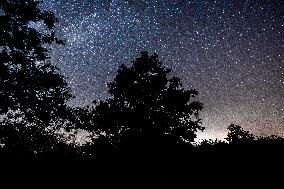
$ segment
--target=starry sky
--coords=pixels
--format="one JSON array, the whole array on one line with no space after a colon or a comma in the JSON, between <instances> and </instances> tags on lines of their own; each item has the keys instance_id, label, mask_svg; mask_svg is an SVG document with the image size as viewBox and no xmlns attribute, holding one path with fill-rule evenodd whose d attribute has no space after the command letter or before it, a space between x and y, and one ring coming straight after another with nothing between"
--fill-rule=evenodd
<instances>
[{"instance_id":1,"label":"starry sky","mask_svg":"<svg viewBox=\"0 0 284 189\"><path fill-rule=\"evenodd\" d=\"M276 134L284 136L284 0L220 0L216 1L208 0L70 0L43 0L42 8L53 11L59 19L56 30L60 36L66 39L66 45L53 47L51 51L51 61L57 65L68 79L71 88L76 98L69 103L75 106L83 106L91 103L94 99L101 100L108 98L106 83L110 82L115 76L118 66L123 63L130 64L135 58L139 57L141 51L157 52L165 65L173 68L173 74L180 77L186 89L194 88L199 91L198 100L204 103L204 109L201 114L205 131L199 134L198 138L224 138L227 132L226 128L232 123L237 124L257 135L267 135Z\"/></svg>"}]
</instances>

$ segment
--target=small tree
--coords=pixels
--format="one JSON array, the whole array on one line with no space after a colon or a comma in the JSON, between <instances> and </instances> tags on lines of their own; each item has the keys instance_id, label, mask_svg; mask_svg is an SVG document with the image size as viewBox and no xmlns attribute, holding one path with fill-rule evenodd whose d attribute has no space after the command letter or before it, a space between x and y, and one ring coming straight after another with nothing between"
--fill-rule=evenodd
<instances>
[{"instance_id":1,"label":"small tree","mask_svg":"<svg viewBox=\"0 0 284 189\"><path fill-rule=\"evenodd\" d=\"M255 139L254 135L249 133L249 131L245 131L241 126L233 124L231 124L228 128L229 131L227 135L227 138L224 138L231 144L248 144L255 140Z\"/></svg>"}]
</instances>

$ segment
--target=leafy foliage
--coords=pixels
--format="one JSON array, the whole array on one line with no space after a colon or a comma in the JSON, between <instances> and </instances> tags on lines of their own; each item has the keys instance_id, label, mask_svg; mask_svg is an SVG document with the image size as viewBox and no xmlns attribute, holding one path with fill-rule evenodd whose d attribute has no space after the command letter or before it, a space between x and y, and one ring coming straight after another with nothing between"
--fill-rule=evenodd
<instances>
[{"instance_id":1,"label":"leafy foliage","mask_svg":"<svg viewBox=\"0 0 284 189\"><path fill-rule=\"evenodd\" d=\"M201 125L201 120L199 117L199 112L202 108L202 104L191 99L197 95L196 90L185 90L182 86L179 77L170 77L170 73L171 69L164 67L156 54L149 56L147 52L142 52L140 58L136 59L130 67L123 65L119 67L117 75L112 82L108 84L110 93L113 97L106 101L98 103L93 113L96 126L90 129L98 129L109 137L112 143L118 144L122 149L126 147L125 151L133 151L138 150L152 151L149 149L160 149L169 150L171 145L180 144L193 141L196 136L194 132L205 129Z\"/></svg>"},{"instance_id":2,"label":"leafy foliage","mask_svg":"<svg viewBox=\"0 0 284 189\"><path fill-rule=\"evenodd\" d=\"M49 62L47 44L58 43L64 42L56 37L53 28L54 28L56 20L52 12L47 12L43 11L38 8L38 1L28 0L24 1L18 0L8 1L10 0L1 0L0 7L3 12L0 17L0 100L0 113L6 117L1 122L1 139L5 144L4 149L11 145L22 144L23 149L32 151L36 151L32 146L36 143L45 145L44 136L46 136L46 128L49 123L59 115L63 115L66 108L65 102L71 97L67 84L57 68ZM15 131L14 134L24 136L16 138L8 137L6 129ZM30 25L37 24L41 25L43 29L41 31Z\"/></svg>"},{"instance_id":3,"label":"leafy foliage","mask_svg":"<svg viewBox=\"0 0 284 189\"><path fill-rule=\"evenodd\" d=\"M254 135L249 133L249 132L244 130L241 126L232 124L228 127L229 132L228 132L226 140L230 143L234 144L239 143L248 143L252 142L255 138Z\"/></svg>"}]
</instances>

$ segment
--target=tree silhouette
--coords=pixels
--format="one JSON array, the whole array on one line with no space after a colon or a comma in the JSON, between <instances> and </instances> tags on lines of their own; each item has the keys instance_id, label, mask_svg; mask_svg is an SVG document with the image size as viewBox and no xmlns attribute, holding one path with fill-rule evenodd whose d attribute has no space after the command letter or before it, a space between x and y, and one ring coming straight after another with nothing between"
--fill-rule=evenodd
<instances>
[{"instance_id":1,"label":"tree silhouette","mask_svg":"<svg viewBox=\"0 0 284 189\"><path fill-rule=\"evenodd\" d=\"M4 12L0 16L0 105L0 113L5 116L1 121L1 141L5 144L4 148L7 149L15 145L22 145L23 150L34 152L43 151L38 148L33 148L33 146L37 146L41 143L45 144L49 139L45 138L49 130L45 127L59 115L63 115L66 108L65 103L71 96L67 84L57 68L49 62L47 45L55 43L62 44L64 42L56 37L53 29L55 25L56 19L52 12L41 11L38 7L38 1L30 0L23 1L19 0L2 0L0 3L0 9ZM32 25L38 25L41 29L37 29ZM21 137L12 137L22 135Z\"/></svg>"},{"instance_id":2,"label":"tree silhouette","mask_svg":"<svg viewBox=\"0 0 284 189\"><path fill-rule=\"evenodd\" d=\"M229 143L234 144L247 144L251 143L255 140L255 136L254 135L249 133L249 131L245 131L241 126L233 124L231 124L228 128L229 131L227 135L227 138L225 138Z\"/></svg>"},{"instance_id":3,"label":"tree silhouette","mask_svg":"<svg viewBox=\"0 0 284 189\"><path fill-rule=\"evenodd\" d=\"M184 144L193 141L196 136L195 133L198 130L203 130L199 116L199 112L202 108L202 104L191 99L197 95L196 90L185 90L182 86L179 77L170 77L170 69L164 67L156 54L149 56L147 52L142 52L140 58L136 59L130 68L123 64L119 67L117 75L112 82L108 84L109 92L113 97L106 101L98 103L94 113L94 120L96 120L96 128L98 128L108 136L110 136L111 141L115 143L119 141L120 145L127 146L125 150L129 152L148 150L152 148L157 154L162 148L169 149L172 144Z\"/></svg>"}]
</instances>

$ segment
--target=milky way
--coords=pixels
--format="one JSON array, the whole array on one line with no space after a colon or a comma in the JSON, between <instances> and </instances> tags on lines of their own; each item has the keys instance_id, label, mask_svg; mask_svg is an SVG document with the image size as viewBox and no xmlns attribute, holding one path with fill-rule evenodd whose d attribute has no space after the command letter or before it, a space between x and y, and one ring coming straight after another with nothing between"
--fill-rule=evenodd
<instances>
[{"instance_id":1,"label":"milky way","mask_svg":"<svg viewBox=\"0 0 284 189\"><path fill-rule=\"evenodd\" d=\"M193 88L199 91L199 100L204 103L205 108L202 113L203 123L207 130L198 137L221 138L225 136L227 126L232 123L238 124L256 134L266 135L275 134L284 135L284 14L284 2L275 0L251 1L233 0L211 1L159 0L44 0L42 5L43 9L52 10L59 19L57 30L59 35L66 39L67 44L61 47L55 46L51 52L51 60L58 65L62 72L66 76L76 98L72 100L71 105L82 106L90 103L95 99L104 99L108 97L106 84L114 78L118 66L123 63L129 64L139 56L140 51L157 52L165 65L173 68L173 73L181 78L185 88Z\"/></svg>"}]
</instances>

